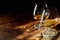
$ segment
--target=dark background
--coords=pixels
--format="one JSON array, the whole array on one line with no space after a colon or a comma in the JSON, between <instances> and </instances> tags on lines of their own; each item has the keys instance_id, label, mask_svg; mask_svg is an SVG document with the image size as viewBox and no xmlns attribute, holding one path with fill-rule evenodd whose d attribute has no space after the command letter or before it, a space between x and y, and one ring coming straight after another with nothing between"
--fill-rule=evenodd
<instances>
[{"instance_id":1,"label":"dark background","mask_svg":"<svg viewBox=\"0 0 60 40\"><path fill-rule=\"evenodd\" d=\"M60 1L56 0L40 0L36 1L32 0L21 0L17 1L19 0L13 1L8 1L10 0L6 1L3 2L2 0L0 7L0 10L4 11L8 11L17 12L15 11L20 12L32 12L34 7L34 3L37 2L42 2L40 3L47 2L48 6L54 6L58 8L59 6L60 8Z\"/></svg>"},{"instance_id":2,"label":"dark background","mask_svg":"<svg viewBox=\"0 0 60 40\"><path fill-rule=\"evenodd\" d=\"M36 0L38 1L32 0L14 0L16 1L6 0L8 1L4 0L6 1L2 1L0 7L0 15L8 13L9 13L13 14L11 13L15 14L19 13L24 15L24 13L29 14L27 13L31 13L32 15L34 7L34 3L39 2L43 4L43 2L47 2L48 6L51 7L56 7L58 10L59 12L60 10L59 6L60 8L60 1L58 0Z\"/></svg>"}]
</instances>

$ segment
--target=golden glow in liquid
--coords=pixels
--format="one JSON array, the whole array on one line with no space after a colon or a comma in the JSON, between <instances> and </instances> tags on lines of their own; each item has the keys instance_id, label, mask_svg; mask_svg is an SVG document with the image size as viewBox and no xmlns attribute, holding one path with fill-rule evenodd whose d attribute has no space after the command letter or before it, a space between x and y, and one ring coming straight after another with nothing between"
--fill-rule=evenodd
<instances>
[{"instance_id":1,"label":"golden glow in liquid","mask_svg":"<svg viewBox=\"0 0 60 40\"><path fill-rule=\"evenodd\" d=\"M41 15L39 14L38 14L34 16L35 21L36 20L40 20Z\"/></svg>"}]
</instances>

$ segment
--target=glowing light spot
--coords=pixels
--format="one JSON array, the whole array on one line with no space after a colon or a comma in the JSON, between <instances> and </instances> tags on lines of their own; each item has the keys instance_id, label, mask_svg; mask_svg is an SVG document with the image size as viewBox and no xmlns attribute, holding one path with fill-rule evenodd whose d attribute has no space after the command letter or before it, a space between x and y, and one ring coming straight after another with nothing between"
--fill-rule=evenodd
<instances>
[{"instance_id":1,"label":"glowing light spot","mask_svg":"<svg viewBox=\"0 0 60 40\"><path fill-rule=\"evenodd\" d=\"M25 31L29 32L31 30L28 29Z\"/></svg>"}]
</instances>

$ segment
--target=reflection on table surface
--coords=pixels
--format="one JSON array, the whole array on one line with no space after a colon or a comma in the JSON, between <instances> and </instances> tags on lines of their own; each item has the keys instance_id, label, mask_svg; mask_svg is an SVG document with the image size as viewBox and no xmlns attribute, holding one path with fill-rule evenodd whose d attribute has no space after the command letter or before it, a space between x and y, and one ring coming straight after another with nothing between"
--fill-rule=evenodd
<instances>
[{"instance_id":1,"label":"reflection on table surface","mask_svg":"<svg viewBox=\"0 0 60 40\"><path fill-rule=\"evenodd\" d=\"M42 37L41 35L41 31L45 30L44 29L44 27L39 30L40 29L35 29L33 25L36 23L39 23L39 21L32 21L34 22L30 22L26 24L16 28L22 28L24 31L25 32L21 35L17 36L17 39L24 39L22 40L27 39L25 40L30 40L34 39L35 40L35 39L37 40L41 37ZM50 19L50 21L52 20L56 20L54 19ZM58 37L59 36L56 36L56 40ZM42 40L42 38L40 39ZM46 21L46 20L45 19L45 21ZM53 28L54 28L54 27L53 26Z\"/></svg>"},{"instance_id":2,"label":"reflection on table surface","mask_svg":"<svg viewBox=\"0 0 60 40\"><path fill-rule=\"evenodd\" d=\"M33 20L28 20L28 22L26 21L23 23L22 24L17 22L8 23L0 25L1 26L0 31L0 39L3 40L26 40L35 39L36 37L36 40L38 40L41 36L41 40L42 40L41 31L45 28L40 29L42 30L36 29L35 29L33 25L37 23L39 23L39 21ZM60 39L60 35L59 37L60 33L59 32L55 38L58 39ZM50 20L51 22L51 19ZM55 39L54 38L54 40L55 40Z\"/></svg>"}]
</instances>

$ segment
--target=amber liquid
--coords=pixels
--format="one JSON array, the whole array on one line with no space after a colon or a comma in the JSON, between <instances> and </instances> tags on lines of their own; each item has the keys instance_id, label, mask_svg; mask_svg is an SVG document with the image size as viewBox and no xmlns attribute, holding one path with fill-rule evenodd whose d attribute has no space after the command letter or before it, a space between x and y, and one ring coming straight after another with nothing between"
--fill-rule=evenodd
<instances>
[{"instance_id":1,"label":"amber liquid","mask_svg":"<svg viewBox=\"0 0 60 40\"><path fill-rule=\"evenodd\" d=\"M37 20L41 20L41 14L38 14L34 16L34 19ZM46 16L44 16L43 20L48 19L48 18L47 14Z\"/></svg>"},{"instance_id":2,"label":"amber liquid","mask_svg":"<svg viewBox=\"0 0 60 40\"><path fill-rule=\"evenodd\" d=\"M44 18L44 20L48 19L49 16L45 15Z\"/></svg>"},{"instance_id":3,"label":"amber liquid","mask_svg":"<svg viewBox=\"0 0 60 40\"><path fill-rule=\"evenodd\" d=\"M41 16L41 14L38 14L34 16L35 21L36 20L40 20Z\"/></svg>"}]
</instances>

